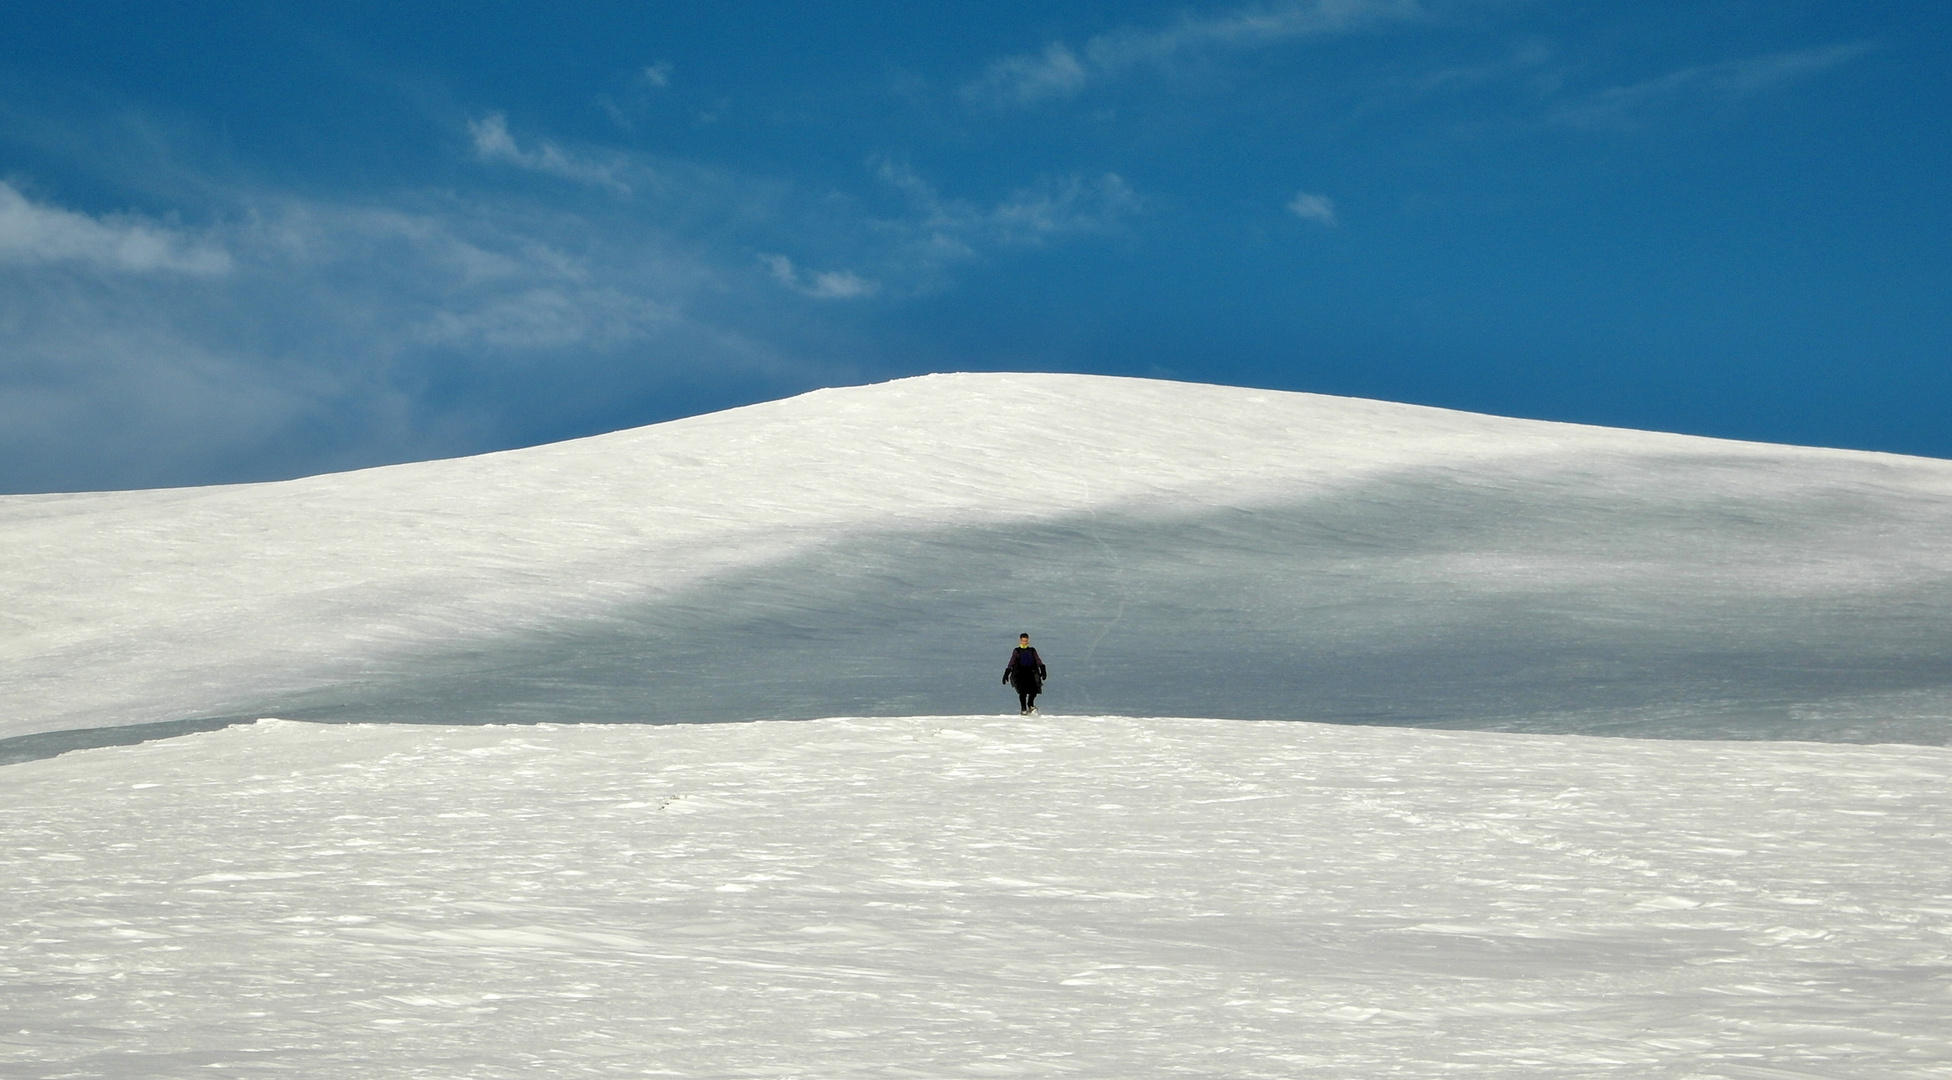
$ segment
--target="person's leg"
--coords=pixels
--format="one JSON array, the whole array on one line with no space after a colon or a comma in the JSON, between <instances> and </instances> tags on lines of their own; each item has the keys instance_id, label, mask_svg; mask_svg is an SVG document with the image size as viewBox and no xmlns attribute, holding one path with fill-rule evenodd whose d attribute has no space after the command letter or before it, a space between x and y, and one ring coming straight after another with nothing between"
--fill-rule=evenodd
<instances>
[{"instance_id":1,"label":"person's leg","mask_svg":"<svg viewBox=\"0 0 1952 1080\"><path fill-rule=\"evenodd\" d=\"M1026 713L1036 713L1036 708L1035 703L1038 692L1034 691L1026 695L1025 706Z\"/></svg>"},{"instance_id":2,"label":"person's leg","mask_svg":"<svg viewBox=\"0 0 1952 1080\"><path fill-rule=\"evenodd\" d=\"M1026 714L1031 710L1033 696L1021 690L1018 693L1020 705L1020 713Z\"/></svg>"}]
</instances>

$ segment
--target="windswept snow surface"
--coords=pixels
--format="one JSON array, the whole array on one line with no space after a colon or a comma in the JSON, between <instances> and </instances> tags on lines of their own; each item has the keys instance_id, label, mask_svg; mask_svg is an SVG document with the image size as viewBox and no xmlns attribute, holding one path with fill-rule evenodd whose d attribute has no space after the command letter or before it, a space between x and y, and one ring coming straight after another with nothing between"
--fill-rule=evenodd
<instances>
[{"instance_id":1,"label":"windswept snow surface","mask_svg":"<svg viewBox=\"0 0 1952 1080\"><path fill-rule=\"evenodd\" d=\"M1514 730L1945 743L1952 709L1952 462L1513 420L1357 399L1089 376L959 374L847 388L553 446L257 486L0 498L0 737L217 717L409 721L716 720L987 712L1009 702L995 680L1017 631L1030 630L1053 670L1048 703L1061 711L1312 719Z\"/></svg>"},{"instance_id":2,"label":"windswept snow surface","mask_svg":"<svg viewBox=\"0 0 1952 1080\"><path fill-rule=\"evenodd\" d=\"M1952 752L1943 748L1611 739L1214 720L957 717L702 725L471 727L263 724L6 766L0 792L0 927L0 1077L149 1077L1336 1077L1920 1079L1952 1074Z\"/></svg>"}]
</instances>

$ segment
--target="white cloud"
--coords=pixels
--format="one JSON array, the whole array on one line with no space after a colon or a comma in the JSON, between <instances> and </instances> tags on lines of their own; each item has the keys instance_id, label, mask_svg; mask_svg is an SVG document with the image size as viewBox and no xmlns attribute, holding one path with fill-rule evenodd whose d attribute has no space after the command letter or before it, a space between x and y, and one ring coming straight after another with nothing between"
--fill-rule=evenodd
<instances>
[{"instance_id":1,"label":"white cloud","mask_svg":"<svg viewBox=\"0 0 1952 1080\"><path fill-rule=\"evenodd\" d=\"M1114 78L1141 67L1165 67L1185 55L1203 52L1253 50L1305 38L1362 31L1373 26L1415 18L1423 13L1418 0L1291 0L1285 3L1244 8L1214 17L1187 16L1172 25L1154 29L1122 29L1094 36L1077 52L1062 43L1049 43L1040 53L1011 56L996 60L983 76L962 88L966 100L1001 105L1024 105L1077 93L1091 82Z\"/></svg>"},{"instance_id":2,"label":"white cloud","mask_svg":"<svg viewBox=\"0 0 1952 1080\"><path fill-rule=\"evenodd\" d=\"M1303 220L1317 222L1331 227L1339 223L1333 200L1324 195L1300 192L1286 204L1289 211Z\"/></svg>"},{"instance_id":3,"label":"white cloud","mask_svg":"<svg viewBox=\"0 0 1952 1080\"><path fill-rule=\"evenodd\" d=\"M773 350L760 295L726 288L737 276L624 206L607 202L583 214L552 212L530 203L427 193L384 206L244 195L202 244L227 252L235 271L220 276L127 272L128 259L96 246L67 265L0 257L0 491L61 490L260 479L481 451L587 432L593 417L628 423L633 402L655 401L661 388L761 380L801 389L819 368ZM844 277L814 278L809 287L839 294L852 287Z\"/></svg>"},{"instance_id":4,"label":"white cloud","mask_svg":"<svg viewBox=\"0 0 1952 1080\"><path fill-rule=\"evenodd\" d=\"M780 254L761 254L758 259L780 283L802 294L819 299L857 299L873 296L881 289L878 282L863 278L848 270L807 273L796 267L788 257Z\"/></svg>"},{"instance_id":5,"label":"white cloud","mask_svg":"<svg viewBox=\"0 0 1952 1080\"><path fill-rule=\"evenodd\" d=\"M45 205L0 185L0 492L254 480L497 449L641 421L678 386L692 404L859 378L860 368L802 353L810 312L779 302L778 287L834 305L939 288L948 266L985 252L1121 231L1144 204L1117 173L1052 175L983 201L944 196L911 170L883 164L879 171L905 204L885 217L866 217L850 202L775 179L674 161L576 155L517 139L499 113L469 125L473 155L607 187L626 178L657 189L658 199L571 198L530 184L486 183L471 192L396 191L380 202L337 201L230 187L207 175L169 175L166 188L211 199L196 214L217 224L191 229L164 218L86 215ZM847 329L823 327L821 353L844 355L826 335Z\"/></svg>"},{"instance_id":6,"label":"white cloud","mask_svg":"<svg viewBox=\"0 0 1952 1080\"><path fill-rule=\"evenodd\" d=\"M167 273L207 276L221 275L231 268L231 257L223 248L206 239L126 215L99 218L34 202L10 185L0 181L0 262L20 264L73 263L124 273Z\"/></svg>"},{"instance_id":7,"label":"white cloud","mask_svg":"<svg viewBox=\"0 0 1952 1080\"><path fill-rule=\"evenodd\" d=\"M573 156L552 144L544 142L538 150L523 150L508 130L505 114L492 113L478 121L470 121L468 125L477 157L484 161L500 162L578 182L606 188L622 195L631 195L631 187L616 176L621 169L618 164L591 161Z\"/></svg>"},{"instance_id":8,"label":"white cloud","mask_svg":"<svg viewBox=\"0 0 1952 1080\"><path fill-rule=\"evenodd\" d=\"M660 62L644 67L640 74L641 80L647 85L661 89L669 87L674 66L668 62Z\"/></svg>"},{"instance_id":9,"label":"white cloud","mask_svg":"<svg viewBox=\"0 0 1952 1080\"><path fill-rule=\"evenodd\" d=\"M1555 122L1577 127L1632 126L1651 113L1689 100L1738 100L1783 88L1857 59L1876 48L1874 43L1861 41L1689 67L1637 83L1610 88L1559 110L1551 117Z\"/></svg>"}]
</instances>

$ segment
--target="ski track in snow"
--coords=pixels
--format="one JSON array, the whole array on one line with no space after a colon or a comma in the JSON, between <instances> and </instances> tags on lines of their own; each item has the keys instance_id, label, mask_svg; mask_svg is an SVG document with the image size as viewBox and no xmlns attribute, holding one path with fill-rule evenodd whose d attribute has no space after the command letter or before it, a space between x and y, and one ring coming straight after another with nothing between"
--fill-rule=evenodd
<instances>
[{"instance_id":1,"label":"ski track in snow","mask_svg":"<svg viewBox=\"0 0 1952 1080\"><path fill-rule=\"evenodd\" d=\"M1916 1078L1952 1076L1952 751L1926 747L1669 742L1233 721L1067 717L919 717L679 726L327 726L278 721L7 766L0 795L5 891L0 897L0 1077L1351 1077Z\"/></svg>"}]
</instances>

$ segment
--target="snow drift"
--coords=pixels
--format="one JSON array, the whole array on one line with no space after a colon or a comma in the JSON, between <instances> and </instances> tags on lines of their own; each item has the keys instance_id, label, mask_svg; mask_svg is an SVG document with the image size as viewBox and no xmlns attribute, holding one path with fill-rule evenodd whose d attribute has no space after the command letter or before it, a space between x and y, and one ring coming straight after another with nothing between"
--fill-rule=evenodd
<instances>
[{"instance_id":1,"label":"snow drift","mask_svg":"<svg viewBox=\"0 0 1952 1080\"><path fill-rule=\"evenodd\" d=\"M1952 695L1952 462L1507 419L1372 401L1154 381L1065 375L953 374L841 389L535 449L256 485L1 499L0 737L214 717L425 721L652 721L992 712L1014 703L995 682L1015 634L1028 629L1052 666L1051 711L1323 720L1535 731L1944 743Z\"/></svg>"}]
</instances>

